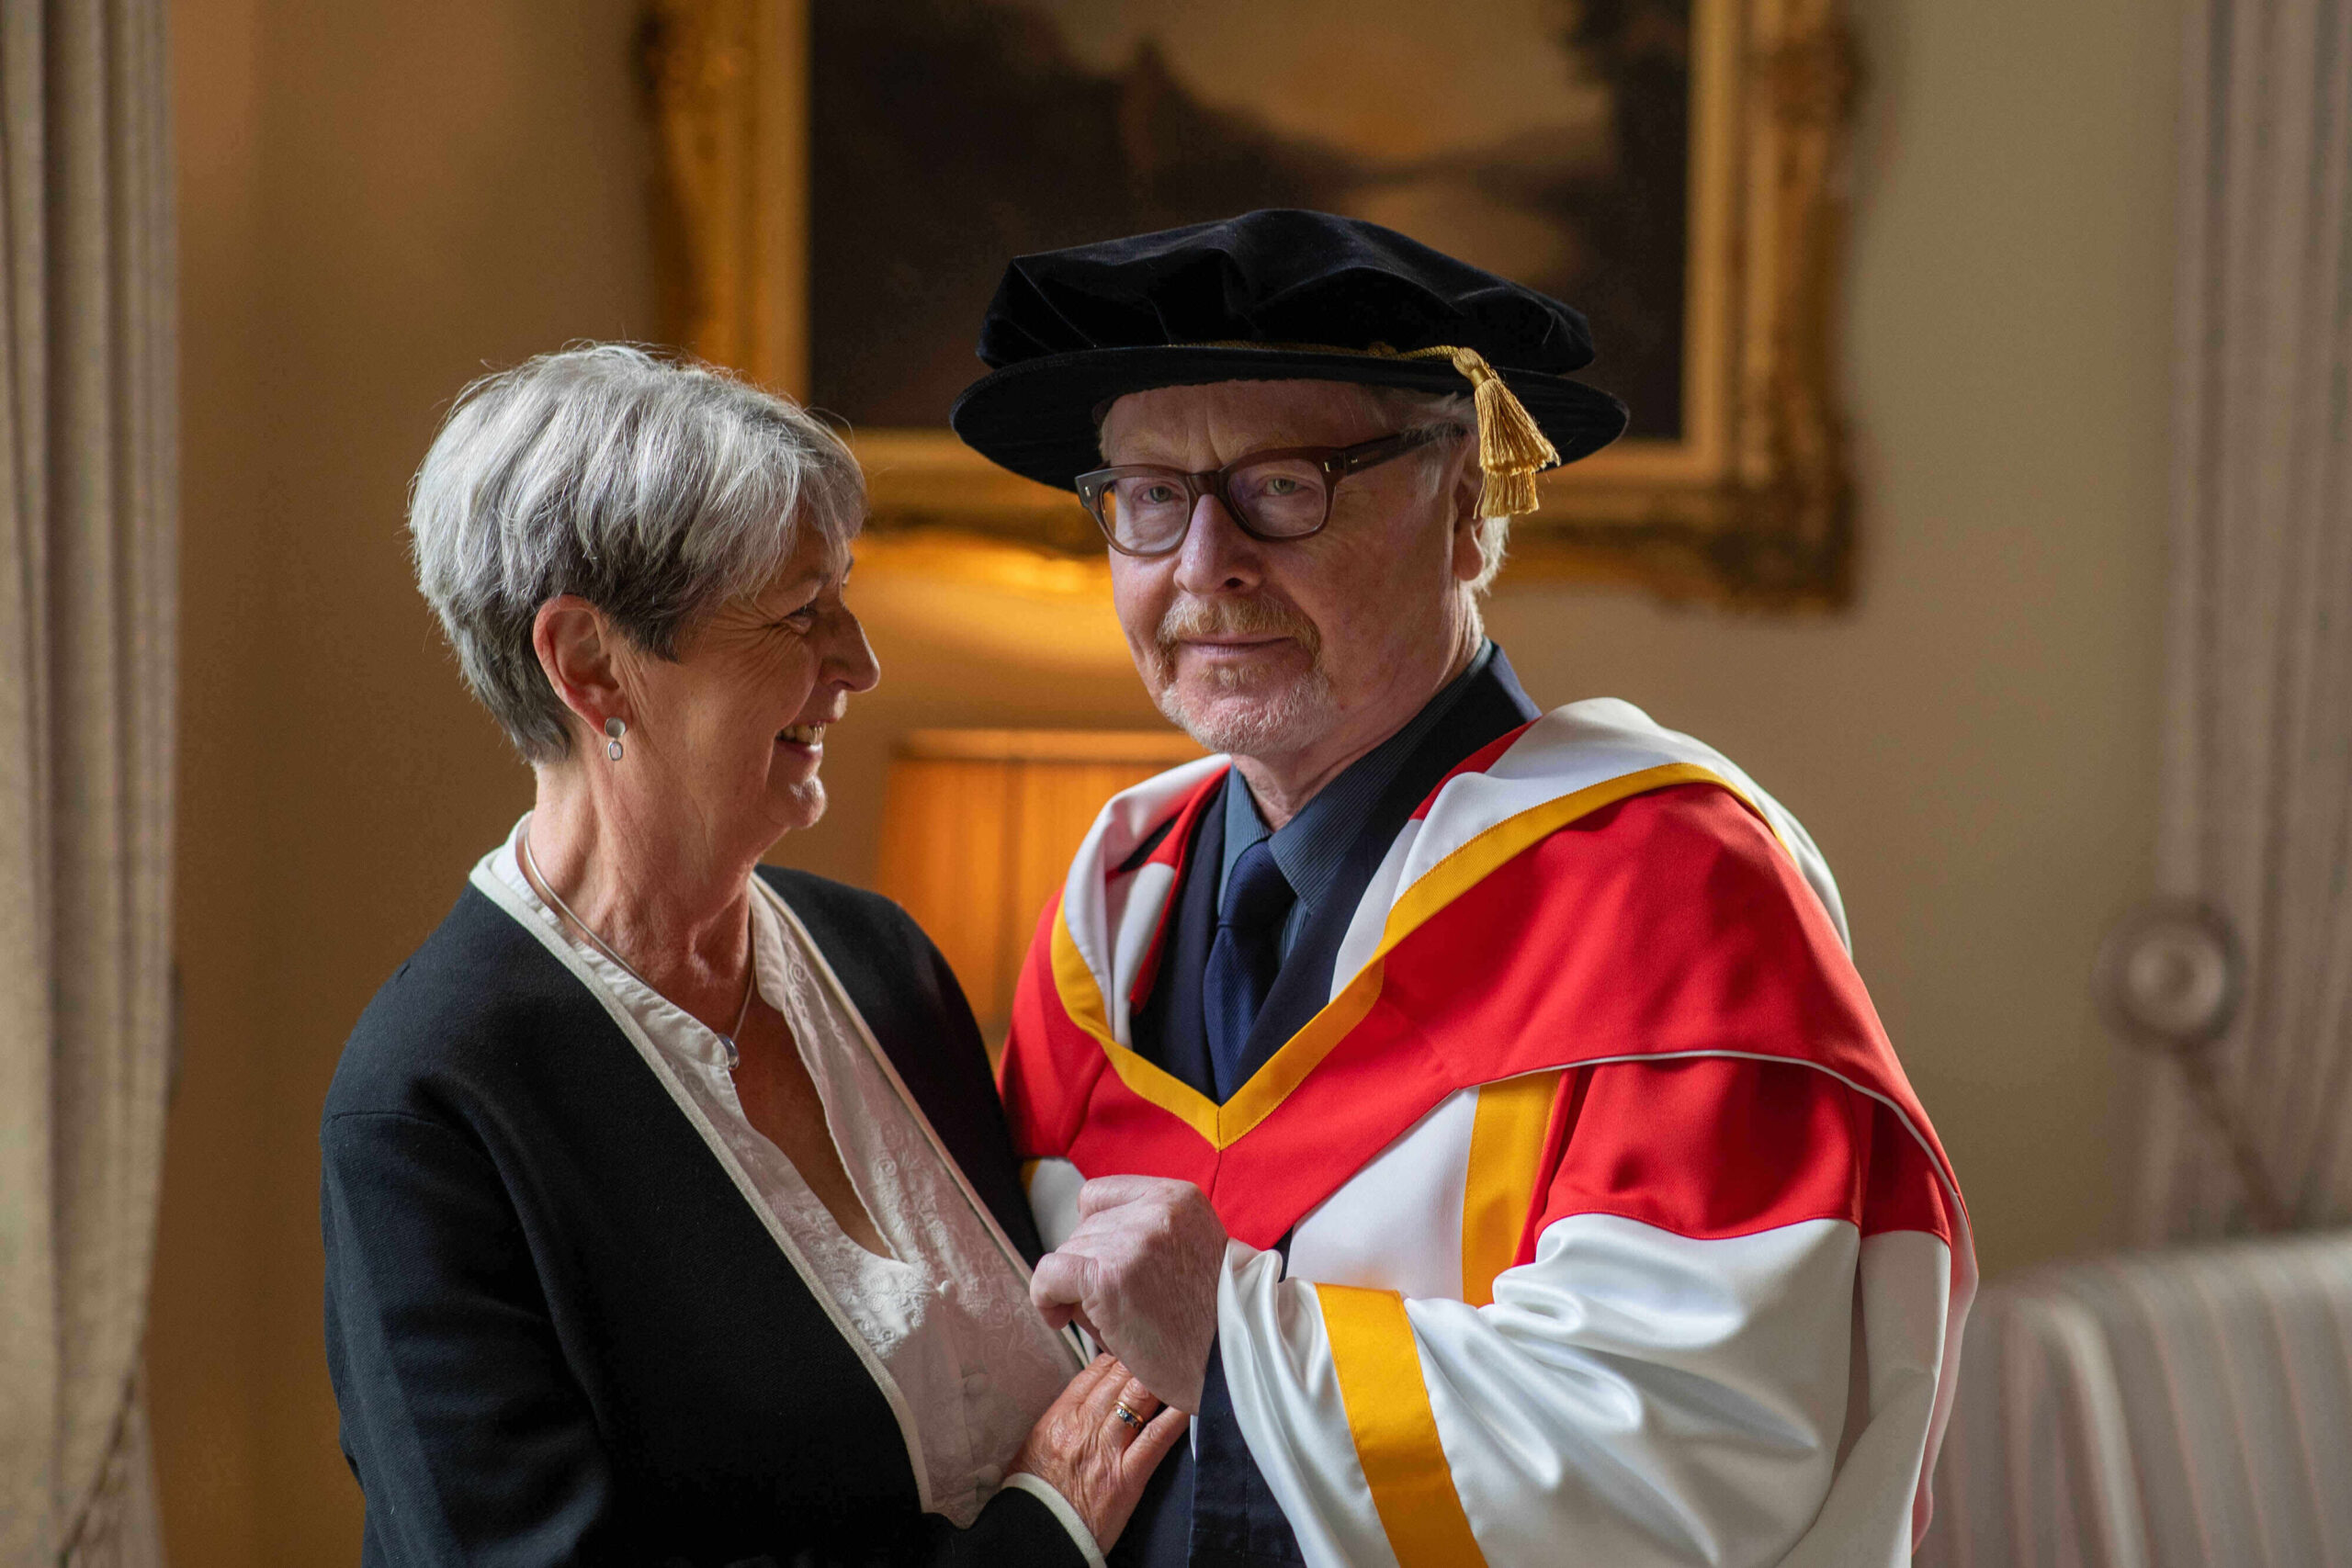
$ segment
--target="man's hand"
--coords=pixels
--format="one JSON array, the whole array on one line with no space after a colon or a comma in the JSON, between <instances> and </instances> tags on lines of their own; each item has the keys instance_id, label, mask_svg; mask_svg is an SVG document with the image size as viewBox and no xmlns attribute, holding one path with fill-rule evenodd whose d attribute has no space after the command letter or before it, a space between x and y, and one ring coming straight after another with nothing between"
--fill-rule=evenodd
<instances>
[{"instance_id":1,"label":"man's hand","mask_svg":"<svg viewBox=\"0 0 2352 1568\"><path fill-rule=\"evenodd\" d=\"M1040 1260L1033 1278L1032 1301L1057 1329L1074 1320L1126 1364L1131 1373L1164 1403L1190 1414L1198 1412L1207 1357L1216 1333L1217 1287L1227 1239L1226 1230L1200 1190L1187 1181L1122 1175L1089 1180L1079 1194L1080 1224L1061 1247Z\"/></svg>"}]
</instances>

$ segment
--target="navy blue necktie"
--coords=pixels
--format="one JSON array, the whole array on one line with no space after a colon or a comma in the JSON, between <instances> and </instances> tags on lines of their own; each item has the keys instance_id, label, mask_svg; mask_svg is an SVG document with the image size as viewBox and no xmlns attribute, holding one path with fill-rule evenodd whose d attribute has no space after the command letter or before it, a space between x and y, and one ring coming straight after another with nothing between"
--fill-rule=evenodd
<instances>
[{"instance_id":1,"label":"navy blue necktie","mask_svg":"<svg viewBox=\"0 0 2352 1568\"><path fill-rule=\"evenodd\" d=\"M1281 931L1295 896L1274 859L1268 840L1261 838L1241 852L1227 874L1204 978L1204 1010L1217 1100L1221 1103L1239 1087L1244 1055L1250 1031L1279 971Z\"/></svg>"}]
</instances>

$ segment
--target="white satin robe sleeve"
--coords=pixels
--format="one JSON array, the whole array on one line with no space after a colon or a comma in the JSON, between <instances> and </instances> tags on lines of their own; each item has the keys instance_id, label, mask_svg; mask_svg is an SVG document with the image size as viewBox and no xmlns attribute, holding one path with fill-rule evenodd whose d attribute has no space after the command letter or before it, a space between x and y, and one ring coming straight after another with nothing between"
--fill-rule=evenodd
<instances>
[{"instance_id":1,"label":"white satin robe sleeve","mask_svg":"<svg viewBox=\"0 0 2352 1568\"><path fill-rule=\"evenodd\" d=\"M1933 1400L1948 1266L1939 1238L1917 1232L1863 1238L1849 1220L1810 1219L1741 1236L1698 1240L1616 1215L1584 1213L1555 1221L1541 1234L1532 1261L1498 1275L1491 1306L1282 1280L1278 1256L1231 1244L1220 1291L1220 1354L1242 1434L1312 1565L1603 1564L1765 1564L1796 1559L1899 1564L1910 1551L1911 1500ZM1874 1345L1861 1315L1870 1298L1889 1293L1887 1333ZM1848 1486L1834 1485L1849 1455L1865 1461Z\"/></svg>"}]
</instances>

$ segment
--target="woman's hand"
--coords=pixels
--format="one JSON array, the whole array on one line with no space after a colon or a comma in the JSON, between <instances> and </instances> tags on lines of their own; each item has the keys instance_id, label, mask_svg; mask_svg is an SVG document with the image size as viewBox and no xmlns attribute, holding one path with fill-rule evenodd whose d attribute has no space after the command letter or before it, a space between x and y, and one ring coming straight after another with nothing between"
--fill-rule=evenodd
<instances>
[{"instance_id":1,"label":"woman's hand","mask_svg":"<svg viewBox=\"0 0 2352 1568\"><path fill-rule=\"evenodd\" d=\"M1166 1407L1114 1358L1103 1354L1079 1372L1035 1425L1010 1468L1035 1474L1053 1486L1088 1524L1100 1549L1107 1552L1125 1526L1151 1473L1183 1435L1190 1417L1175 1407ZM1122 1405L1136 1418L1132 1423L1118 1413Z\"/></svg>"}]
</instances>

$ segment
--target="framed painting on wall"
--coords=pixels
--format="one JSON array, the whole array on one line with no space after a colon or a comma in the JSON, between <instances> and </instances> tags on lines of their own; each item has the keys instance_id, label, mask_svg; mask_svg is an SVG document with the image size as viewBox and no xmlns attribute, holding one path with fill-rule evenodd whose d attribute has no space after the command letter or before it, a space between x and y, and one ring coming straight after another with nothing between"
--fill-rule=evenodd
<instances>
[{"instance_id":1,"label":"framed painting on wall","mask_svg":"<svg viewBox=\"0 0 2352 1568\"><path fill-rule=\"evenodd\" d=\"M643 53L662 141L663 270L676 340L844 419L873 480L876 531L1092 558L1101 540L1071 497L994 469L944 428L955 394L983 371L971 349L982 311L1010 256L1272 207L1310 207L1376 220L1572 303L1590 316L1600 356L1586 377L1627 401L1634 421L1618 445L1544 481L1542 509L1514 526L1511 574L1630 579L1667 595L1782 605L1838 604L1849 592L1852 511L1829 353L1854 58L1836 0L651 0Z\"/></svg>"}]
</instances>

